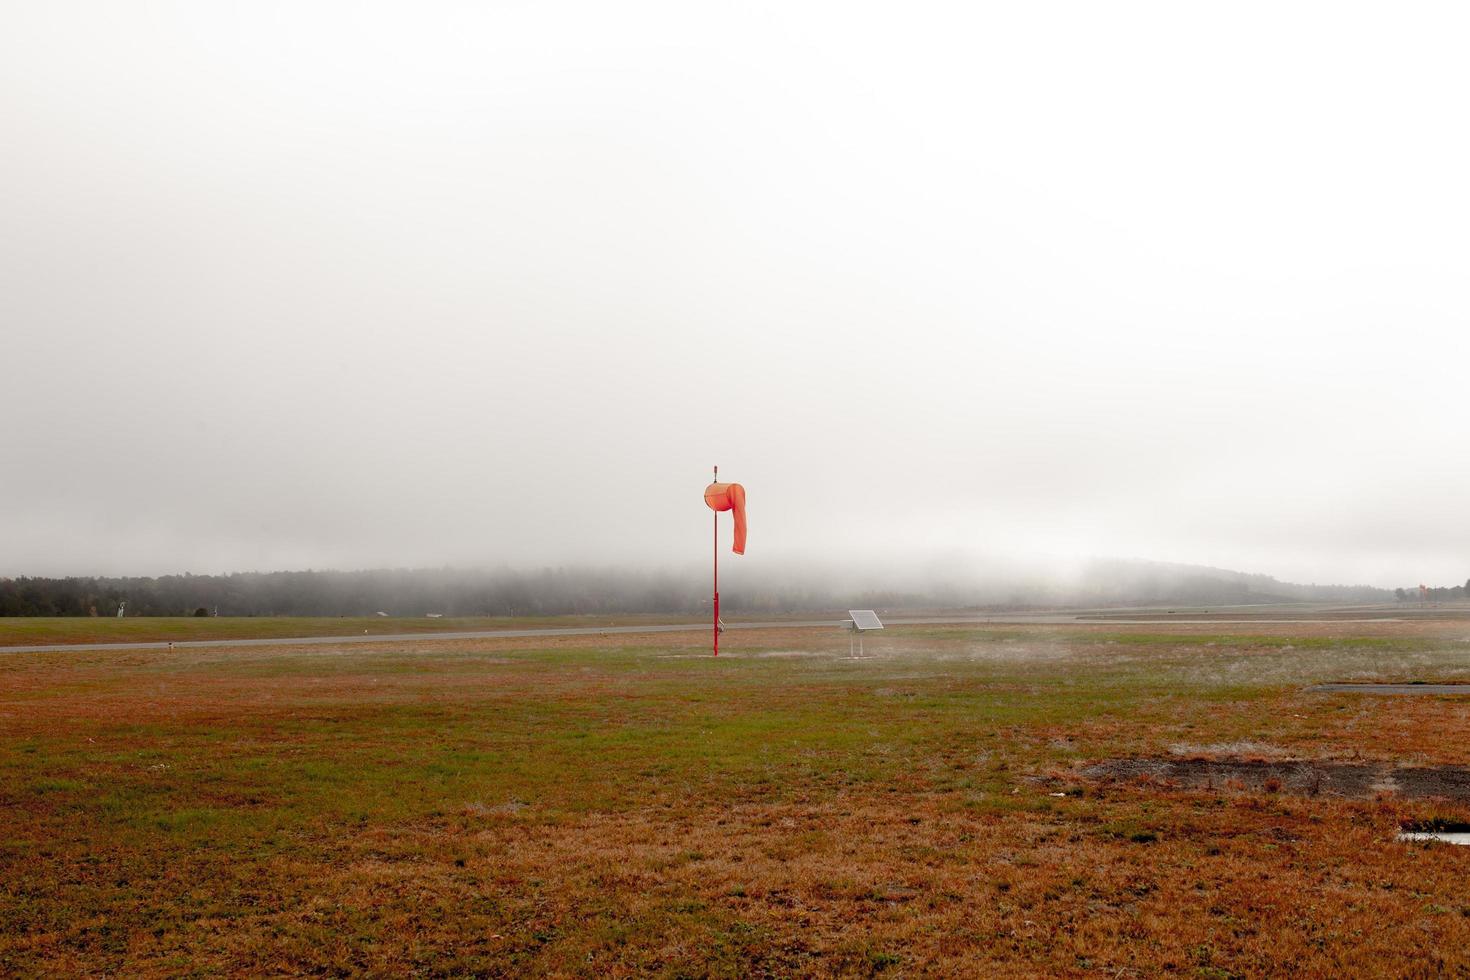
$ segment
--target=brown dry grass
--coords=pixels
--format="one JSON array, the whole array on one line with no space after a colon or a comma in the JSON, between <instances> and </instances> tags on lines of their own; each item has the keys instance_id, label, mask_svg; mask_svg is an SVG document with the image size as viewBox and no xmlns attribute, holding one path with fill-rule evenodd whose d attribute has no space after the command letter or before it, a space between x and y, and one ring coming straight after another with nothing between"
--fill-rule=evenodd
<instances>
[{"instance_id":1,"label":"brown dry grass","mask_svg":"<svg viewBox=\"0 0 1470 980\"><path fill-rule=\"evenodd\" d=\"M1470 971L1470 901L1463 888L1470 849L1394 843L1399 820L1466 815L1465 803L1295 796L1225 787L1209 792L1146 784L1095 784L1079 775L1089 761L1142 754L1469 763L1470 699L1306 694L1304 684L1350 678L1452 680L1470 676L1470 622L1242 626L910 627L869 642L870 660L851 662L841 633L800 629L727 634L728 655L712 662L693 636L454 641L400 645L4 655L0 673L0 972L22 975L341 973L461 975L1259 975L1463 975Z\"/></svg>"}]
</instances>

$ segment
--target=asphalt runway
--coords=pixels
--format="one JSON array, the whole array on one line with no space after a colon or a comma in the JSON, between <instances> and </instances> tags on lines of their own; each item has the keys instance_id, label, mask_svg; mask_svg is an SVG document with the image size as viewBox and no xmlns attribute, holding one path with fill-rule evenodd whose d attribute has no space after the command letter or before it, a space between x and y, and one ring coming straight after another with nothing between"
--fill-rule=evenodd
<instances>
[{"instance_id":1,"label":"asphalt runway","mask_svg":"<svg viewBox=\"0 0 1470 980\"><path fill-rule=\"evenodd\" d=\"M70 651L111 651L235 647L255 647L368 643L397 643L454 640L642 634L710 631L709 622L696 623L443 632L197 640L0 646L0 654ZM1335 618L1259 618L1247 616L1231 619L1193 618L1178 616L1122 619L1107 613L1074 613L1004 614L962 617L952 616L885 619L887 626L924 625L1202 625L1379 623L1396 621L1393 617ZM841 627L844 620L733 622L726 623L726 630Z\"/></svg>"},{"instance_id":2,"label":"asphalt runway","mask_svg":"<svg viewBox=\"0 0 1470 980\"><path fill-rule=\"evenodd\" d=\"M88 651L116 651L179 648L284 646L367 643L416 642L440 640L519 638L710 631L710 623L693 624L550 628L537 629L347 635L299 637L227 639L76 644L64 644L0 647L0 653L51 652L67 650ZM789 627L838 626L838 621L819 622L749 623L726 623L726 629L743 629Z\"/></svg>"}]
</instances>

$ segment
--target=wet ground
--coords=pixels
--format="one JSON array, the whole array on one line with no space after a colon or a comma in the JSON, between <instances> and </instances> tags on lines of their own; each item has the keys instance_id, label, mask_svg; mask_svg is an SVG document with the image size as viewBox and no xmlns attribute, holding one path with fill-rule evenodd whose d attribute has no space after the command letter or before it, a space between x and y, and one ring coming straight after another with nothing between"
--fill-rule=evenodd
<instances>
[{"instance_id":1,"label":"wet ground","mask_svg":"<svg viewBox=\"0 0 1470 980\"><path fill-rule=\"evenodd\" d=\"M1306 690L1310 692L1321 693L1355 693L1373 695L1402 696L1430 696L1457 695L1470 696L1470 684L1390 683L1381 684L1369 683L1330 683L1312 686Z\"/></svg>"},{"instance_id":2,"label":"wet ground","mask_svg":"<svg viewBox=\"0 0 1470 980\"><path fill-rule=\"evenodd\" d=\"M1431 798L1470 801L1470 767L1448 765L1434 766L1403 766L1388 762L1349 763L1341 762L1131 758L1110 760L1088 766L1080 771L1085 778L1100 782L1142 782L1156 787L1215 790L1241 789L1309 795L1329 794L1360 799L1387 793L1410 799Z\"/></svg>"}]
</instances>

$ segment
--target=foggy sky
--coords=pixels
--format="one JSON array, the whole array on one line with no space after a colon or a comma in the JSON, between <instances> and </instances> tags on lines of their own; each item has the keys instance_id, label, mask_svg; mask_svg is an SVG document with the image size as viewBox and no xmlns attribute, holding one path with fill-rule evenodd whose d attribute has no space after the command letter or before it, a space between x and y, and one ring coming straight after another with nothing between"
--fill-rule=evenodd
<instances>
[{"instance_id":1,"label":"foggy sky","mask_svg":"<svg viewBox=\"0 0 1470 980\"><path fill-rule=\"evenodd\" d=\"M206 3L14 3L0 43L0 574L123 574L400 565L682 564L707 558L711 518L700 498L712 464L748 489L752 523L745 572L805 560L1119 556L1211 564L1301 581L1456 584L1470 575L1470 234L1467 14L1454 4L844 4Z\"/></svg>"}]
</instances>

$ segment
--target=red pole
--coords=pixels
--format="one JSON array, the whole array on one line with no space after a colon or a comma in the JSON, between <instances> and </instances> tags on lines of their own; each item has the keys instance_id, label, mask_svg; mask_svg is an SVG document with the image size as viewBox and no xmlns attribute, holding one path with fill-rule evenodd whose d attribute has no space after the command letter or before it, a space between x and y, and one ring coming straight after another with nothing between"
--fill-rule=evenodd
<instances>
[{"instance_id":1,"label":"red pole","mask_svg":"<svg viewBox=\"0 0 1470 980\"><path fill-rule=\"evenodd\" d=\"M718 657L719 647L719 621L718 562L718 511L713 513L714 525L713 537L714 549L713 608L713 644L714 656ZM714 466L714 482L718 482L718 467Z\"/></svg>"}]
</instances>

